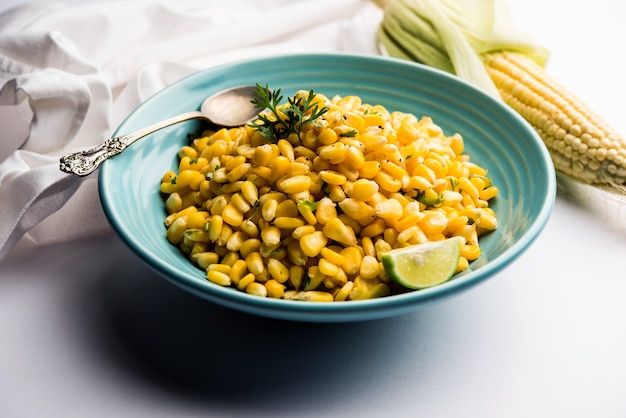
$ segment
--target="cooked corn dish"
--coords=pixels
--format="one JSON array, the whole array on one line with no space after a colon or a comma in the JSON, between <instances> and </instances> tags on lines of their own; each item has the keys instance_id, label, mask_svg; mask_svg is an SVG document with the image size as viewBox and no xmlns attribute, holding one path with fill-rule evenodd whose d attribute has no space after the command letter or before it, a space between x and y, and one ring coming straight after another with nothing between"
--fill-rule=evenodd
<instances>
[{"instance_id":1,"label":"cooked corn dish","mask_svg":"<svg viewBox=\"0 0 626 418\"><path fill-rule=\"evenodd\" d=\"M358 96L328 97L311 91L298 91L285 105L275 101L274 111L265 110L258 120L246 126L203 132L178 151L178 170L166 171L159 186L164 198L166 238L207 274L205 279L222 286L230 286L253 295L294 300L319 301L343 301L369 299L402 292L387 276L381 262L381 255L392 249L458 236L464 238L457 272L463 271L480 256L479 236L497 228L496 215L488 203L498 195L498 188L492 184L485 169L469 160L460 133L448 135L428 116L421 117L365 103Z\"/></svg>"}]
</instances>

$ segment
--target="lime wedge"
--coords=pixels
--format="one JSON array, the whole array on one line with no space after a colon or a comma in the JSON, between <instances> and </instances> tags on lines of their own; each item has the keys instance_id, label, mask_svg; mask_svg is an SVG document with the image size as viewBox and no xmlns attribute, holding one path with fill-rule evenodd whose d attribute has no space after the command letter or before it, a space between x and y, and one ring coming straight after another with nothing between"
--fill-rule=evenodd
<instances>
[{"instance_id":1,"label":"lime wedge","mask_svg":"<svg viewBox=\"0 0 626 418\"><path fill-rule=\"evenodd\" d=\"M448 281L455 274L459 261L462 238L454 237L440 241L436 241L392 250L382 254L382 262L387 275L402 286L411 289L421 289L431 287Z\"/></svg>"}]
</instances>

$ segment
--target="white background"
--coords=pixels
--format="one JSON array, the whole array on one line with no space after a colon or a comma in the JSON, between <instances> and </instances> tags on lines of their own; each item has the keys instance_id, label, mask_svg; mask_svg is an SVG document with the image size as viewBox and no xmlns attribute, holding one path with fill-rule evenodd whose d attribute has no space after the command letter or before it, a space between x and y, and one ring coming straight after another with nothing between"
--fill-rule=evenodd
<instances>
[{"instance_id":1,"label":"white background","mask_svg":"<svg viewBox=\"0 0 626 418\"><path fill-rule=\"evenodd\" d=\"M217 307L172 287L146 269L111 233L89 240L34 249L17 249L0 263L0 417L57 417L334 416L515 417L626 417L626 264L626 210L623 199L613 198L582 188L560 189L553 215L538 241L514 264L488 282L461 295L405 316L377 321L346 324L300 324L258 318ZM553 52L548 70L620 130L626 133L626 60L624 52L626 1L564 2L556 0L508 0L509 9L517 22L540 39ZM19 2L9 0L2 9Z\"/></svg>"}]
</instances>

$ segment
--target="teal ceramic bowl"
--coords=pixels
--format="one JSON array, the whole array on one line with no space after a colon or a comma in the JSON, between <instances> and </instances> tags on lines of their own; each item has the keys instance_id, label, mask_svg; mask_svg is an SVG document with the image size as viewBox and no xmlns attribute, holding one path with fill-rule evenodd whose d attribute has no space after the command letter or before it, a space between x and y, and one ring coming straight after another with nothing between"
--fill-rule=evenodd
<instances>
[{"instance_id":1,"label":"teal ceramic bowl","mask_svg":"<svg viewBox=\"0 0 626 418\"><path fill-rule=\"evenodd\" d=\"M166 216L158 185L164 172L177 166L176 152L187 140L187 133L198 131L202 126L200 121L186 122L157 132L135 143L124 152L104 163L99 174L99 188L102 205L111 225L130 249L153 270L168 281L208 301L248 313L287 320L318 322L340 322L368 320L408 313L428 304L460 293L494 276L517 259L534 241L547 223L554 204L556 185L554 170L549 155L536 133L513 111L475 88L450 75L415 63L377 56L326 54L307 54L270 57L227 64L193 74L164 89L138 107L117 129L116 135L126 134L165 118L196 109L208 95L233 86L262 84L274 89L281 88L285 96L294 94L298 89L313 90L326 95L357 95L370 104L381 104L390 109L431 116L448 134L459 132L465 139L466 151L474 162L486 167L493 182L499 187L500 193L492 205L499 220L499 229L481 239L483 254L467 271L436 287L372 300L329 303L318 303L261 298L208 282L203 271L194 266L180 251L166 241L163 221Z\"/></svg>"}]
</instances>

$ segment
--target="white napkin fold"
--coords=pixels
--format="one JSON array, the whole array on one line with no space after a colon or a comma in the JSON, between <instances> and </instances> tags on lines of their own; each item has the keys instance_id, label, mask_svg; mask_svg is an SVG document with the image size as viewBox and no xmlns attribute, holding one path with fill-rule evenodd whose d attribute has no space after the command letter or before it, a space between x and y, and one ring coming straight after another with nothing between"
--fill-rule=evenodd
<instances>
[{"instance_id":1,"label":"white napkin fold","mask_svg":"<svg viewBox=\"0 0 626 418\"><path fill-rule=\"evenodd\" d=\"M59 171L59 158L69 152L97 145L110 136L117 126L137 105L158 91L191 72L240 58L295 52L340 51L376 54L375 33L382 16L382 11L369 0L244 0L214 1L200 0L158 1L135 0L121 2L109 1L69 6L42 3L20 6L0 14L0 259L20 240L38 245L47 244L109 231L97 194L97 172L83 179Z\"/></svg>"}]
</instances>

